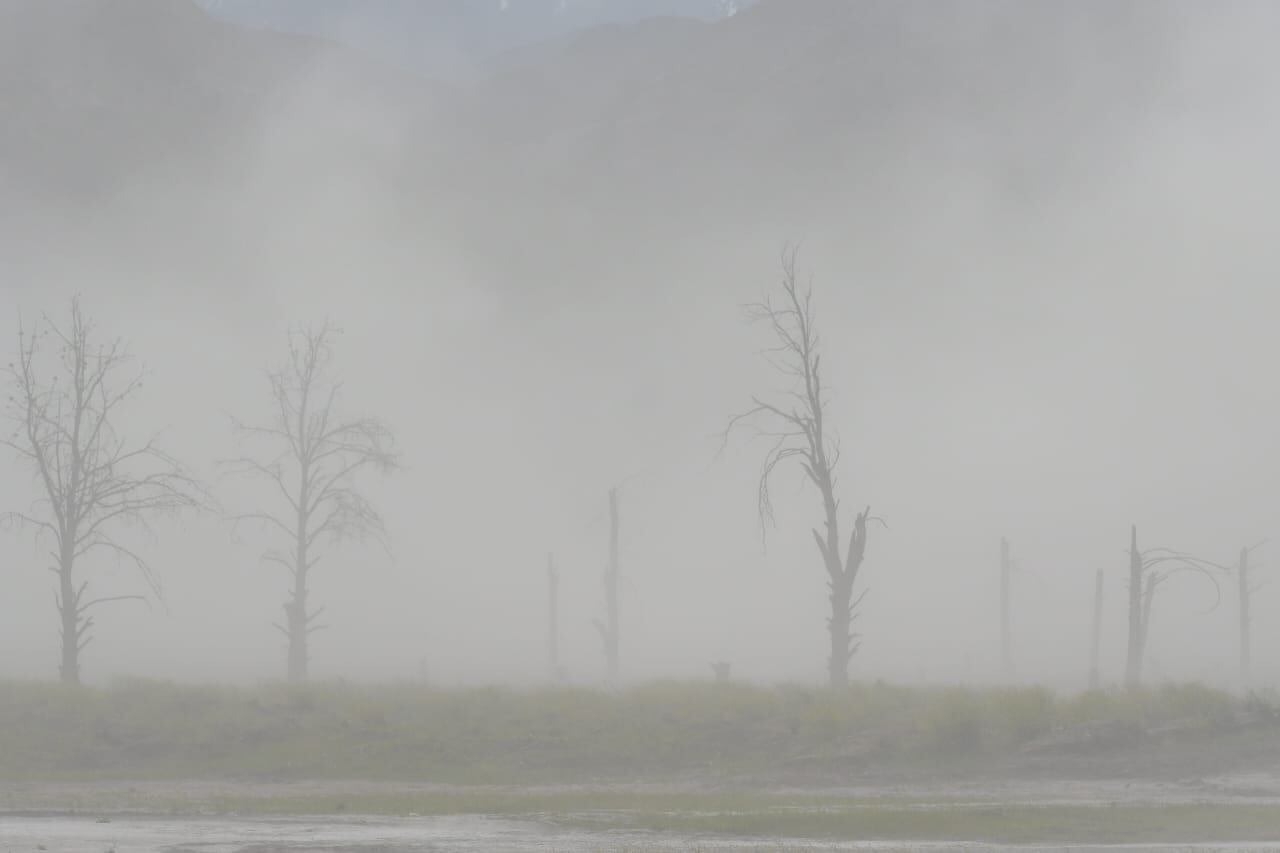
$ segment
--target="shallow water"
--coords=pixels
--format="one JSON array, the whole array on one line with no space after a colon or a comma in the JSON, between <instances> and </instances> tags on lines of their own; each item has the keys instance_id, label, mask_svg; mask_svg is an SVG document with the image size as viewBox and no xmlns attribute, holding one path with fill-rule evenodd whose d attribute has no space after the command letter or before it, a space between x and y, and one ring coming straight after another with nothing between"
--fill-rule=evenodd
<instances>
[{"instance_id":1,"label":"shallow water","mask_svg":"<svg viewBox=\"0 0 1280 853\"><path fill-rule=\"evenodd\" d=\"M964 843L855 842L835 843L677 835L634 832L597 832L559 827L538 821L470 816L393 819L330 818L260 819L211 818L205 819L117 818L106 824L80 817L33 817L0 815L0 853L250 853L325 851L335 853L418 853L422 851L484 851L494 853L628 851L652 853L696 850L739 853L747 851L950 851L1015 853L1021 851L1112 850L1127 853L1169 853L1173 851L1280 851L1280 845L1236 844L1001 847Z\"/></svg>"}]
</instances>

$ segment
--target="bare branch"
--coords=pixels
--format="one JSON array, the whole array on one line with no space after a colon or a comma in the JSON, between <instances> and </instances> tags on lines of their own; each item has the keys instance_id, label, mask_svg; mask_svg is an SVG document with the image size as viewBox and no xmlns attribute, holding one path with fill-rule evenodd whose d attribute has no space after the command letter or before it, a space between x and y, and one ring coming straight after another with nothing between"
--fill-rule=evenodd
<instances>
[{"instance_id":1,"label":"bare branch","mask_svg":"<svg viewBox=\"0 0 1280 853\"><path fill-rule=\"evenodd\" d=\"M849 629L853 585L865 553L868 510L854 516L854 529L842 554L837 467L842 456L842 443L827 419L830 390L825 382L821 342L815 320L811 285L801 285L796 272L798 249L788 245L781 253L782 276L777 292L742 307L748 321L766 326L774 342L759 353L768 365L788 382L785 390L773 400L753 395L750 407L729 419L721 437L721 455L734 431L748 428L756 438L769 438L770 444L763 456L757 484L757 511L763 538L775 521L772 486L775 475L792 461L819 493L823 506L823 525L811 531L830 580L833 612L829 625L832 636L831 683L838 686L847 680L847 658L857 646Z\"/></svg>"},{"instance_id":2,"label":"bare branch","mask_svg":"<svg viewBox=\"0 0 1280 853\"><path fill-rule=\"evenodd\" d=\"M156 598L161 598L158 580L150 565L130 546L116 538L117 530L128 524L148 532L151 518L186 510L210 507L207 489L158 446L157 435L135 444L116 430L118 415L144 386L145 370L135 369L123 341L97 342L95 324L85 315L77 297L71 300L68 322L58 323L46 316L30 330L19 322L17 359L6 368L10 392L5 413L14 429L0 442L32 469L41 492L27 512L7 514L5 521L31 527L54 540L59 609L80 614L94 604L134 597L106 596L82 605L85 583L75 577L79 559L98 549L133 563ZM78 680L78 653L84 647L92 619L63 619L63 678Z\"/></svg>"},{"instance_id":3,"label":"bare branch","mask_svg":"<svg viewBox=\"0 0 1280 853\"><path fill-rule=\"evenodd\" d=\"M287 339L288 357L281 366L266 373L272 400L272 416L266 423L246 424L233 419L233 428L244 443L268 449L269 456L253 453L221 463L226 472L267 481L275 505L234 516L236 523L255 520L289 543L290 552L270 551L262 559L288 568L293 584L282 629L290 641L290 677L305 677L307 636L320 628L314 621L320 611L307 616L307 577L319 558L314 551L323 540L378 538L381 543L385 530L381 516L358 488L357 480L363 471L392 472L400 462L391 429L375 418L346 419L339 416L341 383L331 376L332 349L339 330L326 322L318 327L290 330Z\"/></svg>"},{"instance_id":4,"label":"bare branch","mask_svg":"<svg viewBox=\"0 0 1280 853\"><path fill-rule=\"evenodd\" d=\"M265 525L272 527L290 536L294 535L294 529L289 525L275 516L264 512L249 513L240 514L233 517L233 522L238 523L250 521L257 521L261 522Z\"/></svg>"},{"instance_id":5,"label":"bare branch","mask_svg":"<svg viewBox=\"0 0 1280 853\"><path fill-rule=\"evenodd\" d=\"M101 604L125 601L139 601L145 604L150 602L146 596L138 595L120 595L118 596L113 596L97 598L81 604L79 608L80 612L84 612L93 607Z\"/></svg>"}]
</instances>

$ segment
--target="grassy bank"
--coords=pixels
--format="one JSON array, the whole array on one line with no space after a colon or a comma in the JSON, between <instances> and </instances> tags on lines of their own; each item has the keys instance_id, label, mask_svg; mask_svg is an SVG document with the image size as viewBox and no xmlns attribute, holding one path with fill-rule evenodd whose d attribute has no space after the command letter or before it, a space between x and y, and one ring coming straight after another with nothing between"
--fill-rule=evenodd
<instances>
[{"instance_id":1,"label":"grassy bank","mask_svg":"<svg viewBox=\"0 0 1280 853\"><path fill-rule=\"evenodd\" d=\"M372 779L463 783L545 783L647 778L721 778L734 775L804 773L818 777L881 772L967 772L1013 760L1105 761L1119 753L1193 742L1197 738L1270 737L1270 706L1193 685L1168 686L1134 692L1094 692L1063 696L1038 688L962 689L858 685L839 692L807 688L655 682L614 692L569 687L522 690L502 688L438 689L423 686L269 685L252 687L194 686L130 680L104 688L73 688L33 683L0 683L0 780L219 778L274 779Z\"/></svg>"},{"instance_id":2,"label":"grassy bank","mask_svg":"<svg viewBox=\"0 0 1280 853\"><path fill-rule=\"evenodd\" d=\"M736 792L717 793L603 790L497 790L487 789L350 791L338 784L325 791L278 793L186 790L172 795L159 789L132 790L109 784L41 806L29 801L18 809L85 818L136 813L180 819L190 816L252 818L361 816L362 820L468 815L498 816L602 833L617 830L667 833L670 838L726 837L818 841L933 841L1014 844L1183 844L1275 841L1280 823L1280 804L1215 802L1015 803L826 796Z\"/></svg>"},{"instance_id":3,"label":"grassy bank","mask_svg":"<svg viewBox=\"0 0 1280 853\"><path fill-rule=\"evenodd\" d=\"M912 808L854 805L823 809L798 808L743 812L639 812L607 821L609 828L634 828L690 834L771 837L814 840L917 841L975 842L1001 844L1161 844L1230 843L1275 841L1280 828L1280 807L1259 805L1181 804L1168 806L997 806L968 807L923 805ZM602 821L579 817L578 825L599 827Z\"/></svg>"}]
</instances>

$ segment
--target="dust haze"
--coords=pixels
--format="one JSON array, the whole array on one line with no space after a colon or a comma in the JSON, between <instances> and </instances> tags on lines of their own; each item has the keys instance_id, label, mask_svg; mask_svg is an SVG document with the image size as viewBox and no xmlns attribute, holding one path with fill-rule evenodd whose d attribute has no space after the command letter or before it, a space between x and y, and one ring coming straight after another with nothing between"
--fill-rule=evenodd
<instances>
[{"instance_id":1,"label":"dust haze","mask_svg":"<svg viewBox=\"0 0 1280 853\"><path fill-rule=\"evenodd\" d=\"M456 36L433 63L372 37L407 3L336 4L322 27L255 18L249 5L157 0L4 0L0 8L0 331L15 354L19 322L62 318L74 293L105 337L122 337L149 377L118 422L122 434L151 435L207 485L223 511L156 519L152 536L122 532L155 566L164 594L100 609L82 667L89 683L121 676L248 683L284 677L285 645L277 629L289 575L261 557L274 545L269 529L227 520L270 499L263 483L228 476L218 462L241 454L231 422L269 419L273 402L265 371L285 360L288 330L328 319L343 330L333 352L342 412L383 419L399 439L401 470L357 479L386 522L386 543L348 541L323 551L310 585L328 628L311 637L314 679L524 685L547 681L546 556L559 566L560 661L571 683L605 684L605 660L593 621L604 617L609 489L618 489L621 679L712 679L711 662L729 661L736 680L820 684L826 676L827 579L812 542L822 503L798 466L775 479L776 523L761 536L756 486L767 441L723 433L729 419L782 381L759 352L771 345L767 330L744 321L742 307L777 288L784 246L797 246L801 279L812 282L845 515L868 505L887 523L869 530L850 676L859 681L987 683L1000 680L1000 538L1012 546L1011 628L1017 679L1074 690L1087 682L1095 570L1104 569L1101 679L1123 677L1129 536L1231 566L1241 548L1280 535L1277 297L1277 63L1270 47L1280 10L1264 3L854 3L783 0L622 16ZM1188 572L1161 589L1150 624L1150 678L1238 687L1235 586ZM0 677L51 679L60 653L47 542L13 524L0 537ZM1280 602L1265 585L1254 600L1254 682L1280 680ZM147 592L133 567L100 553L79 570L100 595ZM6 451L0 509L25 512L38 495L31 469ZM1257 551L1262 579L1280 541Z\"/></svg>"}]
</instances>

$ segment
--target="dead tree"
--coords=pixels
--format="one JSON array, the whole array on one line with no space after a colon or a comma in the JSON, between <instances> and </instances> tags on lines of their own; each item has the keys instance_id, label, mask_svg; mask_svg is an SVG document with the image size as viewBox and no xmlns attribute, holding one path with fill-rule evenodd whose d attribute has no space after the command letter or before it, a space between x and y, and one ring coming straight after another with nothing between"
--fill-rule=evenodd
<instances>
[{"instance_id":1,"label":"dead tree","mask_svg":"<svg viewBox=\"0 0 1280 853\"><path fill-rule=\"evenodd\" d=\"M1003 668L1006 679L1011 679L1014 674L1014 668L1012 652L1011 618L1010 613L1010 587L1012 568L1009 544L1006 538L1001 538L1000 584L1001 606L1001 647Z\"/></svg>"},{"instance_id":2,"label":"dead tree","mask_svg":"<svg viewBox=\"0 0 1280 853\"><path fill-rule=\"evenodd\" d=\"M287 547L266 552L263 559L286 567L292 582L282 622L275 625L287 638L287 674L290 681L305 681L309 669L309 636L323 627L318 621L325 608L310 609L309 575L317 564L319 545L353 538L361 540L371 536L381 540L385 532L382 516L355 486L355 476L367 468L386 473L399 467L393 432L376 418L343 418L337 409L341 384L331 377L333 344L340 331L327 323L319 327L291 331L288 336L289 360L281 367L267 373L275 413L264 425L233 424L243 442L265 445L261 450L224 463L231 471L260 478L270 484L275 507L235 516L238 522L259 522L285 539Z\"/></svg>"},{"instance_id":3,"label":"dead tree","mask_svg":"<svg viewBox=\"0 0 1280 853\"><path fill-rule=\"evenodd\" d=\"M1150 633L1151 611L1157 584L1157 577L1151 573L1144 577L1142 600L1142 607L1139 650L1139 665L1141 669L1141 662L1145 660Z\"/></svg>"},{"instance_id":4,"label":"dead tree","mask_svg":"<svg viewBox=\"0 0 1280 853\"><path fill-rule=\"evenodd\" d=\"M618 589L619 567L619 521L617 492L616 488L609 491L610 536L609 549L609 561L604 576L604 583L606 603L606 621L596 620L594 624L602 639L609 679L616 682L620 669L619 658Z\"/></svg>"},{"instance_id":5,"label":"dead tree","mask_svg":"<svg viewBox=\"0 0 1280 853\"><path fill-rule=\"evenodd\" d=\"M17 361L7 365L11 389L6 405L14 430L2 440L34 473L39 497L26 512L8 514L9 520L31 529L51 543L51 571L56 579L55 601L60 621L61 656L60 677L64 683L78 684L81 676L81 654L91 639L95 608L109 602L148 599L142 594L94 596L80 571L83 561L95 553L106 553L135 566L151 596L161 597L160 581L152 566L133 546L116 537L120 526L135 525L148 532L150 520L159 515L204 505L205 489L174 459L159 448L155 436L135 444L117 431L119 415L143 385L143 371L135 369L123 340L98 341L94 322L83 313L78 297L72 299L67 324L56 323L47 317L29 331L20 326Z\"/></svg>"},{"instance_id":6,"label":"dead tree","mask_svg":"<svg viewBox=\"0 0 1280 853\"><path fill-rule=\"evenodd\" d=\"M1129 580L1128 635L1125 678L1125 687L1134 688L1140 685L1144 658L1148 642L1153 602L1158 588L1176 574L1191 572L1201 575L1212 582L1216 596L1220 596L1217 574L1230 571L1223 566L1189 554L1161 547L1139 550L1136 525L1131 528L1131 542L1129 550Z\"/></svg>"},{"instance_id":7,"label":"dead tree","mask_svg":"<svg viewBox=\"0 0 1280 853\"><path fill-rule=\"evenodd\" d=\"M558 599L559 576L555 564L553 555L548 554L547 563L548 597L548 654L549 672L553 680L559 680L560 675L559 652Z\"/></svg>"},{"instance_id":8,"label":"dead tree","mask_svg":"<svg viewBox=\"0 0 1280 853\"><path fill-rule=\"evenodd\" d=\"M823 529L811 529L826 572L830 594L828 681L833 688L848 684L848 666L859 645L851 626L865 591L855 599L854 586L865 556L869 508L854 515L848 542L841 540L837 469L840 458L840 443L828 419L828 393L821 356L821 340L815 324L811 287L798 284L795 248L783 250L781 293L748 306L748 319L766 324L777 342L763 353L767 359L791 384L783 396L770 400L753 396L751 407L732 418L725 431L724 440L738 426L751 426L757 435L771 441L758 480L757 503L762 532L774 521L770 482L778 468L794 461L820 494L823 510Z\"/></svg>"},{"instance_id":9,"label":"dead tree","mask_svg":"<svg viewBox=\"0 0 1280 853\"><path fill-rule=\"evenodd\" d=\"M1253 552L1265 543L1259 543L1240 550L1236 569L1239 613L1239 660L1241 687L1247 690L1251 682L1251 663L1252 595L1260 588L1261 584L1255 584L1251 576L1251 567L1250 558Z\"/></svg>"},{"instance_id":10,"label":"dead tree","mask_svg":"<svg viewBox=\"0 0 1280 853\"><path fill-rule=\"evenodd\" d=\"M1251 656L1251 617L1250 613L1251 595L1248 573L1248 565L1249 549L1242 548L1239 555L1237 570L1240 639L1239 654L1240 680L1242 688L1247 688L1250 682Z\"/></svg>"},{"instance_id":11,"label":"dead tree","mask_svg":"<svg viewBox=\"0 0 1280 853\"><path fill-rule=\"evenodd\" d=\"M1099 664L1102 615L1104 596L1104 573L1102 569L1097 569L1095 576L1095 585L1091 639L1089 682L1089 689L1096 689L1100 688L1100 677Z\"/></svg>"},{"instance_id":12,"label":"dead tree","mask_svg":"<svg viewBox=\"0 0 1280 853\"><path fill-rule=\"evenodd\" d=\"M1125 682L1127 687L1135 687L1140 683L1143 636L1143 622L1140 598L1142 594L1144 565L1142 555L1138 548L1137 541L1136 524L1131 529L1131 543L1129 555L1128 635L1127 640Z\"/></svg>"}]
</instances>

